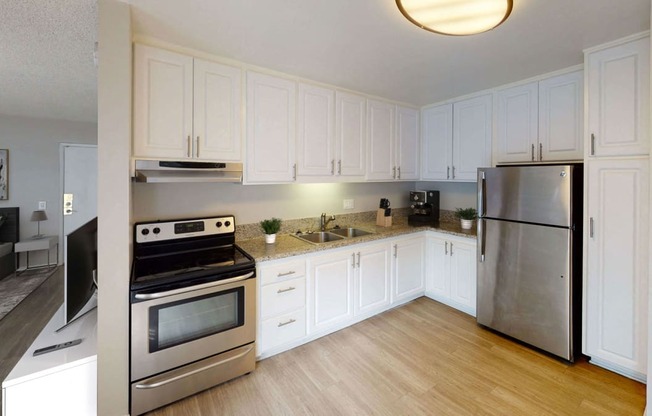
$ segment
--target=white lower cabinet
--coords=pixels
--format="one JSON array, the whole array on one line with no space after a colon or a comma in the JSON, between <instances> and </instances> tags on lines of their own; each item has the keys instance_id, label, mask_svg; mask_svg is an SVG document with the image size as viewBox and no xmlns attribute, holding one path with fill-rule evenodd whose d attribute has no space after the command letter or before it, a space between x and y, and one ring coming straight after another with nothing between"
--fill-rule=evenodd
<instances>
[{"instance_id":1,"label":"white lower cabinet","mask_svg":"<svg viewBox=\"0 0 652 416\"><path fill-rule=\"evenodd\" d=\"M423 294L425 287L425 272L424 268L425 250L425 239L422 234L417 237L413 237L398 239L392 242L392 248L393 262L392 266L393 276L392 304L413 299Z\"/></svg>"},{"instance_id":2,"label":"white lower cabinet","mask_svg":"<svg viewBox=\"0 0 652 416\"><path fill-rule=\"evenodd\" d=\"M474 316L476 312L476 244L471 240L433 232L427 236L427 259L426 268L428 272L426 288L426 296Z\"/></svg>"},{"instance_id":3,"label":"white lower cabinet","mask_svg":"<svg viewBox=\"0 0 652 416\"><path fill-rule=\"evenodd\" d=\"M466 305L472 303L475 311L475 243L469 239L461 237L447 241L447 250L454 244L455 255L426 260L434 251L426 248L426 231L406 236L359 244L291 258L258 263L259 294L257 354L258 358L265 358L310 341L368 318L392 307L422 296L426 288L426 276L435 265L445 264L448 275L458 275L463 277L454 282L448 278L446 292L455 302L443 302L468 312ZM440 241L429 237L428 242Z\"/></svg>"}]
</instances>

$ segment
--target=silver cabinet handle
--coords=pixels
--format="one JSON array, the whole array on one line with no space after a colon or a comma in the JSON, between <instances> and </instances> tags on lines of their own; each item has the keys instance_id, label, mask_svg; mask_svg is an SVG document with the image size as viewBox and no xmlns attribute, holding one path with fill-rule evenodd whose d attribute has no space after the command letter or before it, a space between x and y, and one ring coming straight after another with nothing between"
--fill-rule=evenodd
<instances>
[{"instance_id":1,"label":"silver cabinet handle","mask_svg":"<svg viewBox=\"0 0 652 416\"><path fill-rule=\"evenodd\" d=\"M397 179L401 179L401 169L399 165L398 169L398 173L397 177L398 175Z\"/></svg>"},{"instance_id":2,"label":"silver cabinet handle","mask_svg":"<svg viewBox=\"0 0 652 416\"><path fill-rule=\"evenodd\" d=\"M447 179L450 179L450 166L447 166Z\"/></svg>"},{"instance_id":3,"label":"silver cabinet handle","mask_svg":"<svg viewBox=\"0 0 652 416\"><path fill-rule=\"evenodd\" d=\"M200 147L199 149L200 143L200 136L197 136L196 138L195 153L195 157L199 157Z\"/></svg>"},{"instance_id":4,"label":"silver cabinet handle","mask_svg":"<svg viewBox=\"0 0 652 416\"><path fill-rule=\"evenodd\" d=\"M297 176L297 166L295 163L293 166L293 180L295 180L296 182Z\"/></svg>"},{"instance_id":5,"label":"silver cabinet handle","mask_svg":"<svg viewBox=\"0 0 652 416\"><path fill-rule=\"evenodd\" d=\"M341 175L342 171L342 161L340 160L338 160L338 175Z\"/></svg>"},{"instance_id":6,"label":"silver cabinet handle","mask_svg":"<svg viewBox=\"0 0 652 416\"><path fill-rule=\"evenodd\" d=\"M539 146L539 161L540 161L544 160L542 158L542 143L540 143Z\"/></svg>"},{"instance_id":7,"label":"silver cabinet handle","mask_svg":"<svg viewBox=\"0 0 652 416\"><path fill-rule=\"evenodd\" d=\"M296 287L291 287L291 286L285 289L281 289L277 290L277 294L285 293L288 292L292 291L296 289Z\"/></svg>"},{"instance_id":8,"label":"silver cabinet handle","mask_svg":"<svg viewBox=\"0 0 652 416\"><path fill-rule=\"evenodd\" d=\"M397 244L394 244L394 257L397 258L397 251L398 247Z\"/></svg>"},{"instance_id":9,"label":"silver cabinet handle","mask_svg":"<svg viewBox=\"0 0 652 416\"><path fill-rule=\"evenodd\" d=\"M136 384L135 387L137 389L151 389L163 386L170 383L187 377L210 369L217 366L221 365L240 358L252 351L255 345L250 345L243 351L237 354L224 359L220 359L219 361L211 363L207 365L197 369L189 371L189 372L151 383L152 384ZM158 376L152 379L157 380ZM234 350L233 352L238 350Z\"/></svg>"},{"instance_id":10,"label":"silver cabinet handle","mask_svg":"<svg viewBox=\"0 0 652 416\"><path fill-rule=\"evenodd\" d=\"M254 272L249 272L247 274L235 277L214 282L210 282L203 284L193 286L184 288L175 289L163 292L151 293L140 293L135 295L135 298L141 300L147 300L160 298L194 291L228 284L244 280L254 276Z\"/></svg>"},{"instance_id":11,"label":"silver cabinet handle","mask_svg":"<svg viewBox=\"0 0 652 416\"><path fill-rule=\"evenodd\" d=\"M453 256L453 244L451 241L450 246L450 256Z\"/></svg>"},{"instance_id":12,"label":"silver cabinet handle","mask_svg":"<svg viewBox=\"0 0 652 416\"><path fill-rule=\"evenodd\" d=\"M535 146L533 143L531 146L531 161L535 161L535 152L534 148Z\"/></svg>"},{"instance_id":13,"label":"silver cabinet handle","mask_svg":"<svg viewBox=\"0 0 652 416\"><path fill-rule=\"evenodd\" d=\"M590 217L589 222L589 234L590 238L594 238L594 218L592 217Z\"/></svg>"},{"instance_id":14,"label":"silver cabinet handle","mask_svg":"<svg viewBox=\"0 0 652 416\"><path fill-rule=\"evenodd\" d=\"M280 327L282 327L296 322L296 320L294 319L289 319L288 321L284 322L279 322L277 326Z\"/></svg>"},{"instance_id":15,"label":"silver cabinet handle","mask_svg":"<svg viewBox=\"0 0 652 416\"><path fill-rule=\"evenodd\" d=\"M191 141L191 137L189 134L187 137L187 157L191 157L191 146L192 148Z\"/></svg>"},{"instance_id":16,"label":"silver cabinet handle","mask_svg":"<svg viewBox=\"0 0 652 416\"><path fill-rule=\"evenodd\" d=\"M393 169L393 179L396 179L396 166L394 166Z\"/></svg>"},{"instance_id":17,"label":"silver cabinet handle","mask_svg":"<svg viewBox=\"0 0 652 416\"><path fill-rule=\"evenodd\" d=\"M452 169L452 179L455 179L455 167L453 164Z\"/></svg>"},{"instance_id":18,"label":"silver cabinet handle","mask_svg":"<svg viewBox=\"0 0 652 416\"><path fill-rule=\"evenodd\" d=\"M448 255L448 243L446 240L445 245L445 255Z\"/></svg>"},{"instance_id":19,"label":"silver cabinet handle","mask_svg":"<svg viewBox=\"0 0 652 416\"><path fill-rule=\"evenodd\" d=\"M352 253L352 266L354 269L356 265L355 260L355 253Z\"/></svg>"},{"instance_id":20,"label":"silver cabinet handle","mask_svg":"<svg viewBox=\"0 0 652 416\"><path fill-rule=\"evenodd\" d=\"M591 136L590 149L590 155L593 156L595 155L595 136L592 132Z\"/></svg>"},{"instance_id":21,"label":"silver cabinet handle","mask_svg":"<svg viewBox=\"0 0 652 416\"><path fill-rule=\"evenodd\" d=\"M360 266L360 261L361 255L359 251L357 254L357 264L356 264L359 269Z\"/></svg>"},{"instance_id":22,"label":"silver cabinet handle","mask_svg":"<svg viewBox=\"0 0 652 416\"><path fill-rule=\"evenodd\" d=\"M296 273L295 271L291 270L291 271L280 273L277 274L277 277L281 277L291 275Z\"/></svg>"},{"instance_id":23,"label":"silver cabinet handle","mask_svg":"<svg viewBox=\"0 0 652 416\"><path fill-rule=\"evenodd\" d=\"M334 169L335 162L334 158L331 162L331 175L334 175L335 167Z\"/></svg>"}]
</instances>

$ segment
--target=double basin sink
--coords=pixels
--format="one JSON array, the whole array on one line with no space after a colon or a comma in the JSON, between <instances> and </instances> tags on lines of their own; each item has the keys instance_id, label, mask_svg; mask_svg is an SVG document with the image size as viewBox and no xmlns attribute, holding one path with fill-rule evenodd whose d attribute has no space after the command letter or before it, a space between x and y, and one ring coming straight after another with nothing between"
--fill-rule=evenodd
<instances>
[{"instance_id":1,"label":"double basin sink","mask_svg":"<svg viewBox=\"0 0 652 416\"><path fill-rule=\"evenodd\" d=\"M297 238L304 241L315 244L318 244L336 241L340 241L347 238L355 238L371 234L373 233L356 228L341 228L339 229L334 229L327 231L323 231L311 233L292 234Z\"/></svg>"}]
</instances>

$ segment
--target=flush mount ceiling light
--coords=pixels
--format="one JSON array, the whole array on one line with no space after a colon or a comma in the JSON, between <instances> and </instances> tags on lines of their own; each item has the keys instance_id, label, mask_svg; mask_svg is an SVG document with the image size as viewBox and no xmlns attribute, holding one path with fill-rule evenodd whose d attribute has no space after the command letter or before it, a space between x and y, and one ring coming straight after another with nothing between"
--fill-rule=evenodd
<instances>
[{"instance_id":1,"label":"flush mount ceiling light","mask_svg":"<svg viewBox=\"0 0 652 416\"><path fill-rule=\"evenodd\" d=\"M397 6L405 17L420 28L436 33L448 35L469 35L481 33L494 28L504 22L510 14L513 4L513 0L396 0Z\"/></svg>"}]
</instances>

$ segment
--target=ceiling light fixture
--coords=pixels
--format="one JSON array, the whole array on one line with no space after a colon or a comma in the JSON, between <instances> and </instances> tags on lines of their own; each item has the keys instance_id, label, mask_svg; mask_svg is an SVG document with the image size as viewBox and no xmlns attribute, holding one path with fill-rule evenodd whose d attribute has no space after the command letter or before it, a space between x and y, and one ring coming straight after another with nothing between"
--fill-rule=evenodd
<instances>
[{"instance_id":1,"label":"ceiling light fixture","mask_svg":"<svg viewBox=\"0 0 652 416\"><path fill-rule=\"evenodd\" d=\"M418 27L436 33L456 36L478 34L495 28L507 19L511 12L513 5L513 0L396 0L396 4L403 15Z\"/></svg>"}]
</instances>

